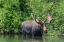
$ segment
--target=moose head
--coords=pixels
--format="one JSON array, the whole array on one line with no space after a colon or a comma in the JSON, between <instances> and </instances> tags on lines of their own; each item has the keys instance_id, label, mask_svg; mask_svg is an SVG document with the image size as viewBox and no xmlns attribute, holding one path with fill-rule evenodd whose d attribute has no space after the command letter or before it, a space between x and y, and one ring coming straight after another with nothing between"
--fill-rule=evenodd
<instances>
[{"instance_id":1,"label":"moose head","mask_svg":"<svg viewBox=\"0 0 64 42\"><path fill-rule=\"evenodd\" d=\"M44 21L36 19L36 16L35 15L31 13L31 15L33 19L36 23L40 24L44 32L47 33L46 23L47 24L51 23L52 19L53 21L52 15L48 13L47 18L47 23L45 19Z\"/></svg>"}]
</instances>

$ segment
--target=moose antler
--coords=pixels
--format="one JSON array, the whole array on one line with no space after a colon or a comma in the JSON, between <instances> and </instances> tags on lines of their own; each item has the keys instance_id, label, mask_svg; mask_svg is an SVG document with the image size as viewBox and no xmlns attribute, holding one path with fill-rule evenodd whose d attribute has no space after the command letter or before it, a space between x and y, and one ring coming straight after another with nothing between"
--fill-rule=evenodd
<instances>
[{"instance_id":1,"label":"moose antler","mask_svg":"<svg viewBox=\"0 0 64 42\"><path fill-rule=\"evenodd\" d=\"M40 23L44 23L44 21L37 19L36 20L36 16L32 13L31 12L31 17L32 17L34 21L40 24Z\"/></svg>"},{"instance_id":2,"label":"moose antler","mask_svg":"<svg viewBox=\"0 0 64 42\"><path fill-rule=\"evenodd\" d=\"M34 21L38 23L41 23L43 21L36 19L36 16L35 15L31 13L31 15Z\"/></svg>"},{"instance_id":3,"label":"moose antler","mask_svg":"<svg viewBox=\"0 0 64 42\"><path fill-rule=\"evenodd\" d=\"M36 17L32 12L31 15L34 21L36 21Z\"/></svg>"},{"instance_id":4,"label":"moose antler","mask_svg":"<svg viewBox=\"0 0 64 42\"><path fill-rule=\"evenodd\" d=\"M36 19L36 17L32 12L31 15L34 21L38 23L42 22L41 21L41 20Z\"/></svg>"},{"instance_id":5,"label":"moose antler","mask_svg":"<svg viewBox=\"0 0 64 42\"><path fill-rule=\"evenodd\" d=\"M52 15L48 13L47 18L47 23L51 23L52 19L53 21Z\"/></svg>"}]
</instances>

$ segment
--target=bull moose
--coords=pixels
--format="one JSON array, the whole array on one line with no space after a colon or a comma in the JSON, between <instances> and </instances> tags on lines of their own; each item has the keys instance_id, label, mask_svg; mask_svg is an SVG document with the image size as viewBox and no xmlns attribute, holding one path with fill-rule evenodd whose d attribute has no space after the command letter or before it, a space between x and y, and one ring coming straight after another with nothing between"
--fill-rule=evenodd
<instances>
[{"instance_id":1,"label":"bull moose","mask_svg":"<svg viewBox=\"0 0 64 42\"><path fill-rule=\"evenodd\" d=\"M51 15L49 13L47 17L48 22L36 19L35 15L33 14L31 14L31 15L34 20L35 21L31 21L27 20L23 22L22 23L22 27L21 25L22 31L23 36L24 35L28 35L37 36L42 36L43 31L45 33L47 33L47 29L45 25L48 23L50 23L53 19Z\"/></svg>"}]
</instances>

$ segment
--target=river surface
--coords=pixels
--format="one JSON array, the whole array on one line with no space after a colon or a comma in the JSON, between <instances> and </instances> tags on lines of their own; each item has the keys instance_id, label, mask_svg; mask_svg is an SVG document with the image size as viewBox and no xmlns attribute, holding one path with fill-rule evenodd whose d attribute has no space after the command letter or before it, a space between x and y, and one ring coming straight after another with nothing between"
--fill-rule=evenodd
<instances>
[{"instance_id":1,"label":"river surface","mask_svg":"<svg viewBox=\"0 0 64 42\"><path fill-rule=\"evenodd\" d=\"M38 37L38 36L33 38L30 36L25 37L21 35L0 35L0 42L64 42L64 36L46 36Z\"/></svg>"}]
</instances>

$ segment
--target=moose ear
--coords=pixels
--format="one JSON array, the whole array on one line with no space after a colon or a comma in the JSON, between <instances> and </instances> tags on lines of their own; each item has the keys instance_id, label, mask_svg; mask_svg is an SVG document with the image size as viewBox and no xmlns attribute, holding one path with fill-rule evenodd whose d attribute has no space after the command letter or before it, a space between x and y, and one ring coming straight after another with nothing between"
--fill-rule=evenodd
<instances>
[{"instance_id":1,"label":"moose ear","mask_svg":"<svg viewBox=\"0 0 64 42\"><path fill-rule=\"evenodd\" d=\"M45 20L43 21L42 22L42 23L46 24L46 20Z\"/></svg>"},{"instance_id":2,"label":"moose ear","mask_svg":"<svg viewBox=\"0 0 64 42\"><path fill-rule=\"evenodd\" d=\"M44 23L44 21L36 19L36 21L39 25L40 24Z\"/></svg>"}]
</instances>

